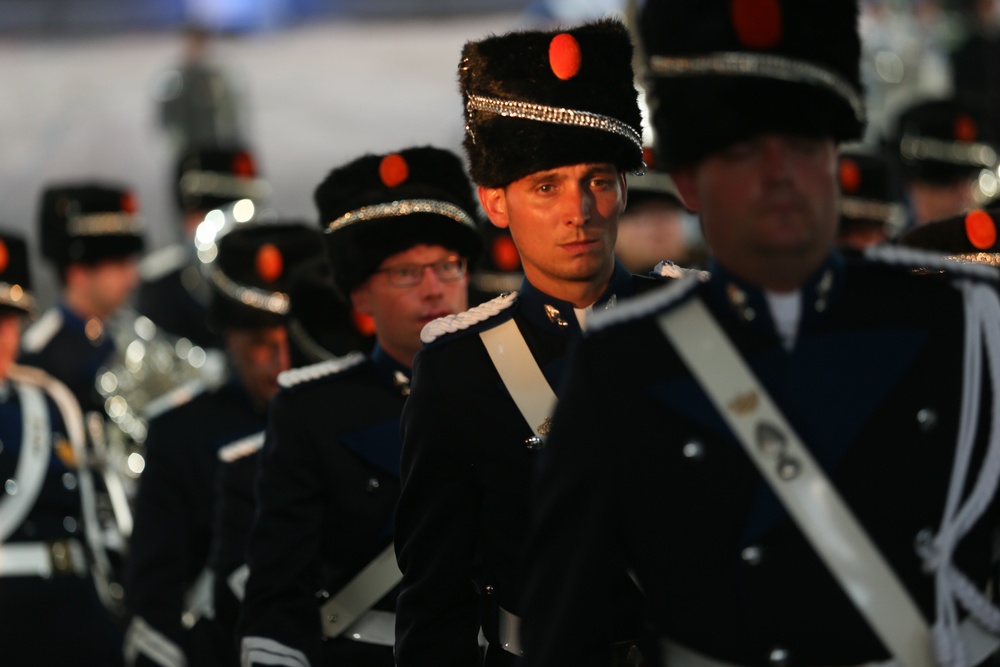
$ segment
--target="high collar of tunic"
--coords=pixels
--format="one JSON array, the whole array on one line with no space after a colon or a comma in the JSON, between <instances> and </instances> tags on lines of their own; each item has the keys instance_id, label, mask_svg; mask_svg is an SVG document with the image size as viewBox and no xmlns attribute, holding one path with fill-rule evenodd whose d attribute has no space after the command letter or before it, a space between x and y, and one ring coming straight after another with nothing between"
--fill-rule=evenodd
<instances>
[{"instance_id":1,"label":"high collar of tunic","mask_svg":"<svg viewBox=\"0 0 1000 667\"><path fill-rule=\"evenodd\" d=\"M543 330L571 337L579 337L583 330L576 311L598 311L614 307L619 300L633 295L635 291L633 277L623 265L616 260L614 270L607 287L594 304L585 309L577 309L574 304L551 296L535 287L526 279L522 283L518 294L519 308L527 320Z\"/></svg>"}]
</instances>

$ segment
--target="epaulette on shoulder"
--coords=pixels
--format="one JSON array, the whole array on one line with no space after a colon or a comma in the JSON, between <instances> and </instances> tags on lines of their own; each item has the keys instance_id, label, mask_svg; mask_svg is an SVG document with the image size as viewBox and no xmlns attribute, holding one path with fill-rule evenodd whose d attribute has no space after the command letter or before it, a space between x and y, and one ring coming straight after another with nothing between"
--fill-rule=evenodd
<instances>
[{"instance_id":1,"label":"epaulette on shoulder","mask_svg":"<svg viewBox=\"0 0 1000 667\"><path fill-rule=\"evenodd\" d=\"M63 319L61 311L57 307L52 307L47 311L33 324L26 329L21 338L21 347L24 352L32 353L40 351L47 345L63 326Z\"/></svg>"},{"instance_id":2,"label":"epaulette on shoulder","mask_svg":"<svg viewBox=\"0 0 1000 667\"><path fill-rule=\"evenodd\" d=\"M278 377L278 383L281 388L287 389L315 380L340 373L361 363L366 359L365 355L359 352L352 352L344 356L293 369L280 373Z\"/></svg>"},{"instance_id":3,"label":"epaulette on shoulder","mask_svg":"<svg viewBox=\"0 0 1000 667\"><path fill-rule=\"evenodd\" d=\"M514 291L499 296L461 313L446 316L432 321L425 325L421 332L421 340L426 346L444 335L466 330L475 325L486 321L511 307L517 300L518 292Z\"/></svg>"},{"instance_id":4,"label":"epaulette on shoulder","mask_svg":"<svg viewBox=\"0 0 1000 667\"><path fill-rule=\"evenodd\" d=\"M864 257L870 261L909 270L939 270L958 277L970 277L982 280L997 281L1000 277L1000 272L994 267L984 264L973 262L964 262L947 258L939 253L895 245L885 244L867 248L864 252Z\"/></svg>"},{"instance_id":5,"label":"epaulette on shoulder","mask_svg":"<svg viewBox=\"0 0 1000 667\"><path fill-rule=\"evenodd\" d=\"M694 290L699 283L704 282L698 272L692 272L679 279L666 283L662 286L620 302L615 308L594 313L588 324L585 335L625 322L642 318L653 313L658 312L681 300Z\"/></svg>"},{"instance_id":6,"label":"epaulette on shoulder","mask_svg":"<svg viewBox=\"0 0 1000 667\"><path fill-rule=\"evenodd\" d=\"M141 279L146 282L154 282L183 266L188 262L189 253L182 244L173 244L155 251L147 256L140 262L139 271Z\"/></svg>"},{"instance_id":7,"label":"epaulette on shoulder","mask_svg":"<svg viewBox=\"0 0 1000 667\"><path fill-rule=\"evenodd\" d=\"M143 417L148 420L152 420L160 415L185 405L214 387L201 379L195 378L175 387L163 394L149 401L143 409Z\"/></svg>"},{"instance_id":8,"label":"epaulette on shoulder","mask_svg":"<svg viewBox=\"0 0 1000 667\"><path fill-rule=\"evenodd\" d=\"M694 275L702 280L707 280L709 273L703 270L683 267L669 260L662 260L650 271L649 276L654 278L665 279L680 279L690 275Z\"/></svg>"},{"instance_id":9,"label":"epaulette on shoulder","mask_svg":"<svg viewBox=\"0 0 1000 667\"><path fill-rule=\"evenodd\" d=\"M265 432L261 431L235 441L222 447L218 451L218 456L221 461L227 463L231 463L255 453L262 449L265 439Z\"/></svg>"}]
</instances>

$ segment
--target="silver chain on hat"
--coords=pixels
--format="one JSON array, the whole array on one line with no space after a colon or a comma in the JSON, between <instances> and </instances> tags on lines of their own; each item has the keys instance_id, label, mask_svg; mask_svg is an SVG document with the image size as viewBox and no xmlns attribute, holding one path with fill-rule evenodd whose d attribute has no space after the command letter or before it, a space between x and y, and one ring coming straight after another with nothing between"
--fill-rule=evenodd
<instances>
[{"instance_id":1,"label":"silver chain on hat","mask_svg":"<svg viewBox=\"0 0 1000 667\"><path fill-rule=\"evenodd\" d=\"M816 85L828 89L848 102L858 120L864 122L866 114L863 101L858 91L842 76L823 67L804 61L771 54L759 54L735 52L721 52L705 56L693 57L673 57L658 55L650 57L650 70L658 77L675 77L713 75L724 76L743 76L773 79L788 82Z\"/></svg>"},{"instance_id":2,"label":"silver chain on hat","mask_svg":"<svg viewBox=\"0 0 1000 667\"><path fill-rule=\"evenodd\" d=\"M376 219L399 217L415 214L433 214L445 217L475 229L476 225L472 218L461 208L448 202L430 199L407 199L366 206L347 212L328 224L327 233L333 232L350 225L360 222Z\"/></svg>"},{"instance_id":3,"label":"silver chain on hat","mask_svg":"<svg viewBox=\"0 0 1000 667\"><path fill-rule=\"evenodd\" d=\"M467 129L474 142L474 135L471 129L471 120L473 111L483 111L497 114L502 116L606 131L620 136L631 142L641 151L643 142L638 131L626 123L612 117L587 111L556 107L527 102L514 101L471 94L467 98L466 106L468 122Z\"/></svg>"}]
</instances>

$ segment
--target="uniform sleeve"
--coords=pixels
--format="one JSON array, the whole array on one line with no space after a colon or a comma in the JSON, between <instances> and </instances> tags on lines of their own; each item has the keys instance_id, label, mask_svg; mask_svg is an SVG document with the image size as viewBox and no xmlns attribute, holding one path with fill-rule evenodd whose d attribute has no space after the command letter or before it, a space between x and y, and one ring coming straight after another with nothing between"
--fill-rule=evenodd
<instances>
[{"instance_id":1,"label":"uniform sleeve","mask_svg":"<svg viewBox=\"0 0 1000 667\"><path fill-rule=\"evenodd\" d=\"M302 417L294 409L294 395L279 394L272 404L257 484L258 511L251 531L247 552L250 573L238 627L243 665L283 665L291 667L320 664L321 646L321 627L316 594L322 586L321 538L323 521L323 481L317 443L305 436L300 426Z\"/></svg>"},{"instance_id":2,"label":"uniform sleeve","mask_svg":"<svg viewBox=\"0 0 1000 667\"><path fill-rule=\"evenodd\" d=\"M471 453L476 446L473 430L455 426L463 420L462 400L476 400L454 385L454 374L441 359L421 352L415 361L412 387L402 415L403 444L401 465L402 489L396 515L395 543L398 562L403 574L401 590L397 603L396 658L399 667L481 665L481 655L478 643L480 611L478 594L474 581L474 560L479 536L480 494L474 480L477 474Z\"/></svg>"},{"instance_id":3,"label":"uniform sleeve","mask_svg":"<svg viewBox=\"0 0 1000 667\"><path fill-rule=\"evenodd\" d=\"M234 643L238 613L245 593L246 575L246 549L255 511L254 488L260 455L253 454L222 465L218 474L212 547L208 565L214 574L213 595L216 622L227 637Z\"/></svg>"},{"instance_id":4,"label":"uniform sleeve","mask_svg":"<svg viewBox=\"0 0 1000 667\"><path fill-rule=\"evenodd\" d=\"M552 430L537 468L532 493L534 511L523 558L522 643L525 667L565 665L607 665L611 641L622 637L612 637L613 610L618 609L625 568L622 557L624 542L618 534L619 495L628 491L615 467L614 444L627 435L620 418L626 414L619 404L624 388L615 385L616 372L612 355L596 354L584 342L574 355L567 380L554 416Z\"/></svg>"},{"instance_id":5,"label":"uniform sleeve","mask_svg":"<svg viewBox=\"0 0 1000 667\"><path fill-rule=\"evenodd\" d=\"M181 620L185 590L188 585L193 538L189 528L196 524L192 517L195 510L190 503L191 493L187 491L189 458L186 454L185 440L171 424L163 422L151 426L147 443L146 463L136 501L133 533L131 538L129 561L126 571L126 596L132 616L126 637L125 653L128 663L138 665L183 665L185 650Z\"/></svg>"}]
</instances>

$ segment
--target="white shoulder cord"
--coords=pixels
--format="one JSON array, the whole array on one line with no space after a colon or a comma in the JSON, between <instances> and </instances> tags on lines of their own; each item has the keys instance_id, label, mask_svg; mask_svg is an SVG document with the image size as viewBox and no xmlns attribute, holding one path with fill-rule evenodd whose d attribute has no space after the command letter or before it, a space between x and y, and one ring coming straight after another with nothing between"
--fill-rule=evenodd
<instances>
[{"instance_id":1,"label":"white shoulder cord","mask_svg":"<svg viewBox=\"0 0 1000 667\"><path fill-rule=\"evenodd\" d=\"M991 633L1000 634L1000 611L952 562L953 553L961 540L986 510L995 493L1000 476L1000 339L1000 302L994 288L962 280L958 285L964 296L966 330L962 411L955 457L945 511L938 534L925 536L918 544L918 552L923 560L925 570L934 574L936 591L936 620L932 628L936 662L945 667L965 667L969 661L960 633L958 605L962 605L972 617ZM962 491L965 487L976 434L983 375L982 352L984 343L992 387L991 424L987 454L974 487L964 505L960 505Z\"/></svg>"}]
</instances>

